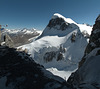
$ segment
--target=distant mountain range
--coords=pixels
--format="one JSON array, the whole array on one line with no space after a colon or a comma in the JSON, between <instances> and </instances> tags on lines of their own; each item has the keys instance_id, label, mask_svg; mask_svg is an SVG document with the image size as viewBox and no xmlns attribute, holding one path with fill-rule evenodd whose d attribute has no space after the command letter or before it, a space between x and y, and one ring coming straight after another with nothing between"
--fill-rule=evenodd
<instances>
[{"instance_id":1,"label":"distant mountain range","mask_svg":"<svg viewBox=\"0 0 100 89\"><path fill-rule=\"evenodd\" d=\"M34 39L41 34L42 30L41 32L35 29L29 29L26 28L22 29L14 29L12 30L8 29L2 30L2 39L1 37L2 41L4 41L4 37L6 34L12 39L14 47L16 47L29 43Z\"/></svg>"}]
</instances>

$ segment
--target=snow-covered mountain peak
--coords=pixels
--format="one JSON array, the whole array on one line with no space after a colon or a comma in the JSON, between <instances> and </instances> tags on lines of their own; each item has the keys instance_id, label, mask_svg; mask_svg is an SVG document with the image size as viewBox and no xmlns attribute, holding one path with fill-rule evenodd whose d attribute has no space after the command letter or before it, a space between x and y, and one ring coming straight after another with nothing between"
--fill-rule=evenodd
<instances>
[{"instance_id":1,"label":"snow-covered mountain peak","mask_svg":"<svg viewBox=\"0 0 100 89\"><path fill-rule=\"evenodd\" d=\"M66 18L60 14L59 13L55 13L52 17L52 19L62 18L62 19L66 21L64 22L71 23L77 23L75 22L70 18Z\"/></svg>"},{"instance_id":2,"label":"snow-covered mountain peak","mask_svg":"<svg viewBox=\"0 0 100 89\"><path fill-rule=\"evenodd\" d=\"M61 18L65 20L65 22L70 23L77 23L75 22L70 18L66 18L60 14L59 13L55 13L52 17L52 19L54 19Z\"/></svg>"},{"instance_id":3,"label":"snow-covered mountain peak","mask_svg":"<svg viewBox=\"0 0 100 89\"><path fill-rule=\"evenodd\" d=\"M42 34L39 38L43 37L44 36L59 36L60 37L65 36L71 32L75 30L79 30L79 28L77 24L78 23L76 23L72 20L70 18L66 18L63 16L57 13L55 14L54 14L48 24L44 30Z\"/></svg>"},{"instance_id":4,"label":"snow-covered mountain peak","mask_svg":"<svg viewBox=\"0 0 100 89\"><path fill-rule=\"evenodd\" d=\"M56 13L52 16L52 19L59 18L64 18L64 16L60 15L62 14Z\"/></svg>"},{"instance_id":5,"label":"snow-covered mountain peak","mask_svg":"<svg viewBox=\"0 0 100 89\"><path fill-rule=\"evenodd\" d=\"M55 67L55 66L58 67L55 63L52 62L55 62L54 61L58 63L57 65L60 65L60 63L56 61L62 60L62 62L64 62L65 65L62 67L57 68L59 69L63 69L67 64L65 64L68 63L68 67L69 66L71 66L66 69L70 70L68 69L74 70L72 69L77 67L77 64L83 55L84 51L85 48L88 42L87 41L87 40L89 36L89 35L86 31L88 26L84 25L74 24L76 23L69 23L65 21L68 19L59 14L54 14L54 17L50 20L48 24L39 38L38 38L33 42L29 44L22 46L23 50L24 49L26 48L31 56L36 62L40 63L46 67L48 67L49 68L49 63L53 63L54 64L50 64L50 66ZM74 61L75 65L73 68L70 68ZM66 63L64 61L65 59ZM74 52L73 50L74 48ZM80 52L80 56L79 54Z\"/></svg>"},{"instance_id":6,"label":"snow-covered mountain peak","mask_svg":"<svg viewBox=\"0 0 100 89\"><path fill-rule=\"evenodd\" d=\"M47 69L53 67L53 68L57 68L57 70L62 70L73 71L77 68L78 64L78 63L82 57L84 53L86 45L88 44L89 35L88 32L91 33L90 30L91 32L92 27L83 24L71 23L70 23L65 20L70 20L57 13L51 18L51 19L41 35L41 36L31 43L29 44L24 45L18 48L19 50L20 48L24 50L27 49L29 54L36 62L41 64L42 65ZM64 75L63 78L65 79ZM68 78L67 76L66 80Z\"/></svg>"}]
</instances>

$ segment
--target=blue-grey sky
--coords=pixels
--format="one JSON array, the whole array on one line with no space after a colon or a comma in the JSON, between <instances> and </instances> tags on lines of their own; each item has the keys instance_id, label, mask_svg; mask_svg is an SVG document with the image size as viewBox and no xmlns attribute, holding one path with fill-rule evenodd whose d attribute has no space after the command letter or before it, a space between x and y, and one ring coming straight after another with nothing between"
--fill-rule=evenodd
<instances>
[{"instance_id":1,"label":"blue-grey sky","mask_svg":"<svg viewBox=\"0 0 100 89\"><path fill-rule=\"evenodd\" d=\"M0 24L4 24L4 25L8 24L8 28L12 28L10 29L17 28L34 28L39 29L41 30L45 28L51 18L54 13L58 13L63 15L64 16L72 19L76 22L79 23L83 23L94 24L94 22L96 18L100 12L100 0L0 0Z\"/></svg>"}]
</instances>

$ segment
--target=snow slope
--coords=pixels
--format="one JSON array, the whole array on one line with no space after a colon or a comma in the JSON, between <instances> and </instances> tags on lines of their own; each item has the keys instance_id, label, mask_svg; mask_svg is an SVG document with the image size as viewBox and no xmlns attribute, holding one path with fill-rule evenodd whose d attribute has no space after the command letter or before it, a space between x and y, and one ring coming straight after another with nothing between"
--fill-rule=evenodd
<instances>
[{"instance_id":1,"label":"snow slope","mask_svg":"<svg viewBox=\"0 0 100 89\"><path fill-rule=\"evenodd\" d=\"M82 24L78 24L69 18L66 18L61 15L57 13L51 18L51 19L49 23L39 38L33 42L29 44L21 46L23 49L27 49L29 54L30 54L33 59L40 64L41 64L46 68L47 68L49 71L51 67L59 71L58 72L63 70L66 71L73 71L77 68L78 64L78 63L81 59L84 53L86 46L88 43L88 38L91 33L92 27ZM65 76L67 80L68 77L69 76ZM58 75L60 76L59 73ZM64 76L63 77L64 79Z\"/></svg>"},{"instance_id":2,"label":"snow slope","mask_svg":"<svg viewBox=\"0 0 100 89\"><path fill-rule=\"evenodd\" d=\"M76 69L72 71L59 70L56 68L51 67L51 68L46 69L51 72L55 75L59 76L65 80L66 82L73 71L74 73Z\"/></svg>"}]
</instances>

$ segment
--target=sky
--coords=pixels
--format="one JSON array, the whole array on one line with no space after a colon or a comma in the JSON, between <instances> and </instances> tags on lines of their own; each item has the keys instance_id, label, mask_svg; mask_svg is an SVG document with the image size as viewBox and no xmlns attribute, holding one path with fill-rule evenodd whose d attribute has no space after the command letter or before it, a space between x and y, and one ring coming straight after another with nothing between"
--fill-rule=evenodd
<instances>
[{"instance_id":1,"label":"sky","mask_svg":"<svg viewBox=\"0 0 100 89\"><path fill-rule=\"evenodd\" d=\"M12 29L27 28L34 28L39 30L43 30L49 22L54 13L58 13L66 17L66 18L70 18L74 20L75 22L80 23L87 23L91 25L93 25L97 16L100 14L100 0L0 0L0 23L1 25L5 25L8 24L8 29Z\"/></svg>"}]
</instances>

